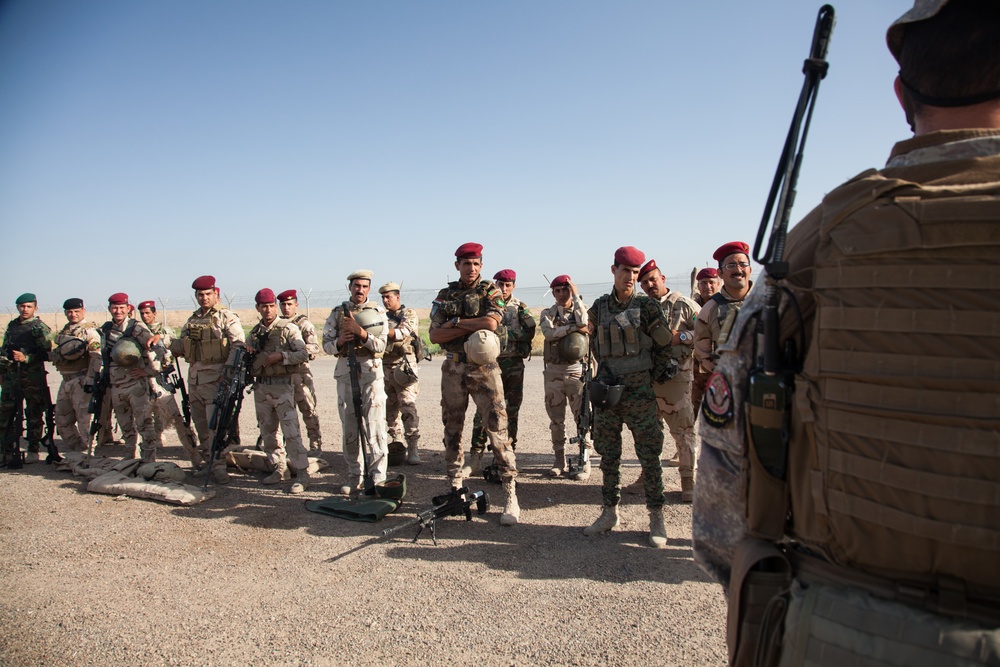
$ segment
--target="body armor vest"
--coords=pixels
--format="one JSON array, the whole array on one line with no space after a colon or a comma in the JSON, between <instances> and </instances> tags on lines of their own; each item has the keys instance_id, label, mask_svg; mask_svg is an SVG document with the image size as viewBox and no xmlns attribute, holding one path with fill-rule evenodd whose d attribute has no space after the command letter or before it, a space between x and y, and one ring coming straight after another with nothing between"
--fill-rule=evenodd
<instances>
[{"instance_id":1,"label":"body armor vest","mask_svg":"<svg viewBox=\"0 0 1000 667\"><path fill-rule=\"evenodd\" d=\"M502 341L502 347L498 358L511 358L515 357L525 359L530 356L531 348L531 341L516 340L510 333L520 334L528 329L522 320L521 316L523 305L518 299L512 298L510 302L505 305L502 323L506 333Z\"/></svg>"},{"instance_id":2,"label":"body armor vest","mask_svg":"<svg viewBox=\"0 0 1000 667\"><path fill-rule=\"evenodd\" d=\"M594 307L597 313L596 332L596 352L602 367L608 371L615 377L650 370L652 366L651 352L654 341L641 329L641 309L639 300L635 294L623 311L613 314L609 307L610 295L604 295L598 299Z\"/></svg>"},{"instance_id":3,"label":"body armor vest","mask_svg":"<svg viewBox=\"0 0 1000 667\"><path fill-rule=\"evenodd\" d=\"M194 312L187 322L183 335L184 356L188 363L202 362L208 364L224 363L228 360L229 352L229 340L215 330L214 317L218 314L225 314L224 309L216 307L203 314L200 309Z\"/></svg>"},{"instance_id":4,"label":"body armor vest","mask_svg":"<svg viewBox=\"0 0 1000 667\"><path fill-rule=\"evenodd\" d=\"M90 343L86 331L96 329L95 325L88 322L81 322L74 325L67 325L56 335L55 344L60 351L67 349L82 349L82 353L78 357L73 353L74 359L67 359L64 353L59 356L58 360L53 360L53 364L60 373L67 375L84 371L89 367L90 363L89 347Z\"/></svg>"},{"instance_id":5,"label":"body armor vest","mask_svg":"<svg viewBox=\"0 0 1000 667\"><path fill-rule=\"evenodd\" d=\"M384 359L386 363L391 364L398 362L406 355L416 355L413 335L409 335L401 341L388 341L384 354ZM393 328L397 328L406 323L407 319L406 317L407 309L405 305L401 305L397 312L386 310L387 318L393 323Z\"/></svg>"},{"instance_id":6,"label":"body armor vest","mask_svg":"<svg viewBox=\"0 0 1000 667\"><path fill-rule=\"evenodd\" d=\"M268 355L274 352L281 352L284 348L284 329L295 326L294 322L278 317L269 330L264 328L263 324L256 325L250 334L253 338L253 346L256 351L253 358L251 373L254 377L263 377L286 376L302 372L306 368L304 364L287 365L280 363L265 367L264 361Z\"/></svg>"},{"instance_id":7,"label":"body armor vest","mask_svg":"<svg viewBox=\"0 0 1000 667\"><path fill-rule=\"evenodd\" d=\"M720 325L720 332L717 340L713 342L713 350L719 345L726 343L743 301L729 301L722 292L718 292L710 298L717 304L717 319Z\"/></svg>"},{"instance_id":8,"label":"body armor vest","mask_svg":"<svg viewBox=\"0 0 1000 667\"><path fill-rule=\"evenodd\" d=\"M554 340L545 339L543 345L543 359L546 364L558 364L562 365L580 363L580 359L572 360L568 360L564 358L560 351L560 343L562 339ZM557 327L576 324L576 320L575 316L571 310L566 310L563 315L556 315L553 319L553 323Z\"/></svg>"},{"instance_id":9,"label":"body armor vest","mask_svg":"<svg viewBox=\"0 0 1000 667\"><path fill-rule=\"evenodd\" d=\"M467 318L484 317L493 307L489 294L497 290L494 284L487 280L480 280L476 285L469 287L462 287L459 281L450 282L447 288L438 295L435 305L449 319L454 317ZM464 344L469 336L466 336L441 344L442 349L454 353L464 353ZM500 341L501 349L505 348L507 339L505 327L501 321L494 332Z\"/></svg>"}]
</instances>

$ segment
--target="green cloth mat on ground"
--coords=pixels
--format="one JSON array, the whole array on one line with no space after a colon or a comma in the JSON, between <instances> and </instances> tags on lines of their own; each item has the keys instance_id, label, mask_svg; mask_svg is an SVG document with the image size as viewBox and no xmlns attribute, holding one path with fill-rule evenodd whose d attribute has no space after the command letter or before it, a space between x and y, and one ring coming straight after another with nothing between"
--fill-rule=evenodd
<instances>
[{"instance_id":1,"label":"green cloth mat on ground","mask_svg":"<svg viewBox=\"0 0 1000 667\"><path fill-rule=\"evenodd\" d=\"M307 510L353 521L364 522L377 522L399 507L400 501L393 499L382 499L376 498L361 500L354 500L339 496L335 496L317 501L308 501L304 503Z\"/></svg>"}]
</instances>

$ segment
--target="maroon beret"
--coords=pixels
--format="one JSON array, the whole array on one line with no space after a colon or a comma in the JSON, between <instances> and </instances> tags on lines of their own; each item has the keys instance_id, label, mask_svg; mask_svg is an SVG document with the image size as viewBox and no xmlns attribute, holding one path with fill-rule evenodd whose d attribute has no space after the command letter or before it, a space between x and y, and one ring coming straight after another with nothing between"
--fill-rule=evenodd
<instances>
[{"instance_id":1,"label":"maroon beret","mask_svg":"<svg viewBox=\"0 0 1000 667\"><path fill-rule=\"evenodd\" d=\"M255 298L255 304L263 304L274 303L276 300L273 290L267 288L263 288L256 293Z\"/></svg>"},{"instance_id":2,"label":"maroon beret","mask_svg":"<svg viewBox=\"0 0 1000 667\"><path fill-rule=\"evenodd\" d=\"M728 256L739 253L746 254L749 258L749 246L745 242L739 241L734 241L720 246L714 253L712 258L721 264Z\"/></svg>"},{"instance_id":3,"label":"maroon beret","mask_svg":"<svg viewBox=\"0 0 1000 667\"><path fill-rule=\"evenodd\" d=\"M493 280L498 281L512 282L516 282L516 274L514 270L510 269L504 269L499 271L493 276Z\"/></svg>"},{"instance_id":4,"label":"maroon beret","mask_svg":"<svg viewBox=\"0 0 1000 667\"><path fill-rule=\"evenodd\" d=\"M655 260L652 259L644 265L640 270L638 276L640 281L643 279L645 275L655 270L658 270Z\"/></svg>"},{"instance_id":5,"label":"maroon beret","mask_svg":"<svg viewBox=\"0 0 1000 667\"><path fill-rule=\"evenodd\" d=\"M215 288L215 284L216 280L214 276L206 275L205 276L201 276L195 279L192 284L192 288L196 290L205 290Z\"/></svg>"},{"instance_id":6,"label":"maroon beret","mask_svg":"<svg viewBox=\"0 0 1000 667\"><path fill-rule=\"evenodd\" d=\"M297 300L297 291L294 289L290 289L282 292L277 295L277 301L284 301L293 299Z\"/></svg>"},{"instance_id":7,"label":"maroon beret","mask_svg":"<svg viewBox=\"0 0 1000 667\"><path fill-rule=\"evenodd\" d=\"M711 278L718 278L718 273L717 269L713 268L703 268L698 272L696 276L696 280L699 280Z\"/></svg>"},{"instance_id":8,"label":"maroon beret","mask_svg":"<svg viewBox=\"0 0 1000 667\"><path fill-rule=\"evenodd\" d=\"M122 292L120 292L111 295L108 300L108 305L115 305L128 304L129 300L128 295Z\"/></svg>"},{"instance_id":9,"label":"maroon beret","mask_svg":"<svg viewBox=\"0 0 1000 667\"><path fill-rule=\"evenodd\" d=\"M570 276L566 274L562 274L557 276L552 280L550 284L550 288L553 288L561 286L568 286L571 281Z\"/></svg>"},{"instance_id":10,"label":"maroon beret","mask_svg":"<svg viewBox=\"0 0 1000 667\"><path fill-rule=\"evenodd\" d=\"M624 246L616 250L614 256L614 261L615 265L620 266L641 267L645 261L645 255L639 250L631 246Z\"/></svg>"},{"instance_id":11,"label":"maroon beret","mask_svg":"<svg viewBox=\"0 0 1000 667\"><path fill-rule=\"evenodd\" d=\"M137 308L140 310L147 308L151 309L154 311L156 310L155 305L155 301L151 300L147 300L139 303Z\"/></svg>"},{"instance_id":12,"label":"maroon beret","mask_svg":"<svg viewBox=\"0 0 1000 667\"><path fill-rule=\"evenodd\" d=\"M481 258L482 254L483 246L480 244L470 242L461 245L455 252L455 256L459 259L474 258Z\"/></svg>"}]
</instances>

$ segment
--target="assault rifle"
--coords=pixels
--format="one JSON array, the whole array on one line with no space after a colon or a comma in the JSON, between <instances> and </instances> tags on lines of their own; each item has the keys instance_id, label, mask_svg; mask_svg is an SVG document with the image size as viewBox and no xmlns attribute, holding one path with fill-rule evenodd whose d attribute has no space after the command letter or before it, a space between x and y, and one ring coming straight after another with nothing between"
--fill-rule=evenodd
<instances>
[{"instance_id":1,"label":"assault rifle","mask_svg":"<svg viewBox=\"0 0 1000 667\"><path fill-rule=\"evenodd\" d=\"M785 480L789 432L789 410L792 398L794 373L800 362L793 343L789 340L784 351L779 348L779 308L781 296L778 284L788 275L789 267L783 256L788 224L796 193L796 186L811 118L821 81L826 75L829 66L825 59L835 20L834 8L823 4L817 15L809 56L803 64L804 81L767 201L755 242L753 259L766 267L767 275L763 316L764 336L762 363L749 372L748 400L754 407L784 411L784 417L779 424L749 422L757 455L765 469L776 478ZM777 202L777 210L766 249L762 249L762 241ZM800 325L800 351L804 334Z\"/></svg>"},{"instance_id":2,"label":"assault rifle","mask_svg":"<svg viewBox=\"0 0 1000 667\"><path fill-rule=\"evenodd\" d=\"M54 419L54 405L51 398L50 388L47 383L47 379L43 376L44 390L42 397L44 398L45 430L42 440L47 449L46 464L58 463L62 461L62 457L59 453L54 441L55 426Z\"/></svg>"},{"instance_id":3,"label":"assault rifle","mask_svg":"<svg viewBox=\"0 0 1000 667\"><path fill-rule=\"evenodd\" d=\"M581 379L583 383L583 394L580 409L576 419L577 435L569 439L570 444L578 444L580 449L579 455L575 457L571 456L567 457L568 474L571 475L582 472L588 460L589 451L587 445L587 437L592 429L593 423L593 407L590 400L590 384L593 378L592 365L589 354L585 361L583 373Z\"/></svg>"},{"instance_id":4,"label":"assault rifle","mask_svg":"<svg viewBox=\"0 0 1000 667\"><path fill-rule=\"evenodd\" d=\"M249 355L244 347L236 348L229 378L221 380L213 403L215 407L208 427L214 431L206 472L206 478L203 490L207 491L211 478L211 472L214 462L224 451L231 432L238 420L244 396L252 390L252 386L246 392L244 391L250 383Z\"/></svg>"},{"instance_id":5,"label":"assault rifle","mask_svg":"<svg viewBox=\"0 0 1000 667\"><path fill-rule=\"evenodd\" d=\"M110 415L103 415L105 399L110 383L110 348L105 333L105 327L98 329L101 338L102 358L102 369L100 373L95 373L94 382L90 392L91 396L87 412L93 415L92 421L89 433L88 452L88 457L94 449L94 438L99 432L103 422L106 417L110 428Z\"/></svg>"},{"instance_id":6,"label":"assault rifle","mask_svg":"<svg viewBox=\"0 0 1000 667\"><path fill-rule=\"evenodd\" d=\"M370 445L367 416L363 411L363 404L360 383L360 365L356 356L355 345L352 340L348 345L348 355L353 405L358 435L358 445L361 451L364 469L363 474L363 483L365 495L371 495L374 491L374 482L368 459L367 449ZM345 301L342 305L344 312L344 317L348 317L352 306L351 301Z\"/></svg>"},{"instance_id":7,"label":"assault rifle","mask_svg":"<svg viewBox=\"0 0 1000 667\"><path fill-rule=\"evenodd\" d=\"M440 518L464 515L467 521L472 521L472 505L476 504L476 515L483 515L489 510L489 497L482 491L470 492L467 486L457 489L453 489L449 493L437 496L432 499L432 507L417 514L415 518L393 527L382 531L381 537L383 538L403 529L418 525L419 527L413 539L414 544L425 527L429 528L433 543L437 546L436 535L436 521Z\"/></svg>"},{"instance_id":8,"label":"assault rifle","mask_svg":"<svg viewBox=\"0 0 1000 667\"><path fill-rule=\"evenodd\" d=\"M186 386L176 361L175 365L168 367L162 371L162 376L163 382L177 389L181 395L181 410L186 426L190 427L191 423L191 415L189 397Z\"/></svg>"},{"instance_id":9,"label":"assault rifle","mask_svg":"<svg viewBox=\"0 0 1000 667\"><path fill-rule=\"evenodd\" d=\"M9 417L4 429L3 440L3 457L2 464L9 469L19 469L23 467L24 461L24 454L20 449L20 441L24 428L24 397L21 382L21 362L12 362L17 376L14 385L14 402L15 406ZM8 442L11 446L11 451L8 458ZM5 354L5 358L10 358L9 354Z\"/></svg>"}]
</instances>

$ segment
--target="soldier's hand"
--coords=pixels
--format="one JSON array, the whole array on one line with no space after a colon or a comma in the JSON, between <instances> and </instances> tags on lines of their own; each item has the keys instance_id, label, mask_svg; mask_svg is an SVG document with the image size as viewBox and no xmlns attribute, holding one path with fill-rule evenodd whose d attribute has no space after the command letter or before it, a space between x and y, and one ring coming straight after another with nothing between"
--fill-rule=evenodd
<instances>
[{"instance_id":1,"label":"soldier's hand","mask_svg":"<svg viewBox=\"0 0 1000 667\"><path fill-rule=\"evenodd\" d=\"M348 333L362 340L365 338L364 329L352 318L345 318L342 322L342 333Z\"/></svg>"},{"instance_id":2,"label":"soldier's hand","mask_svg":"<svg viewBox=\"0 0 1000 667\"><path fill-rule=\"evenodd\" d=\"M274 351L267 356L262 364L266 367L272 366L281 363L283 360L283 354L279 351Z\"/></svg>"},{"instance_id":3,"label":"soldier's hand","mask_svg":"<svg viewBox=\"0 0 1000 667\"><path fill-rule=\"evenodd\" d=\"M569 280L568 285L568 286L570 290L571 296L575 297L579 295L579 291L574 282L570 281Z\"/></svg>"},{"instance_id":4,"label":"soldier's hand","mask_svg":"<svg viewBox=\"0 0 1000 667\"><path fill-rule=\"evenodd\" d=\"M84 393L89 394L93 393L94 387L92 384L84 384L83 389Z\"/></svg>"},{"instance_id":5,"label":"soldier's hand","mask_svg":"<svg viewBox=\"0 0 1000 667\"><path fill-rule=\"evenodd\" d=\"M16 362L24 362L28 360L25 354L19 350L12 350L12 360Z\"/></svg>"},{"instance_id":6,"label":"soldier's hand","mask_svg":"<svg viewBox=\"0 0 1000 667\"><path fill-rule=\"evenodd\" d=\"M146 345L147 350L152 348L152 347L160 342L161 338L160 334L154 334L151 338L147 340Z\"/></svg>"}]
</instances>

